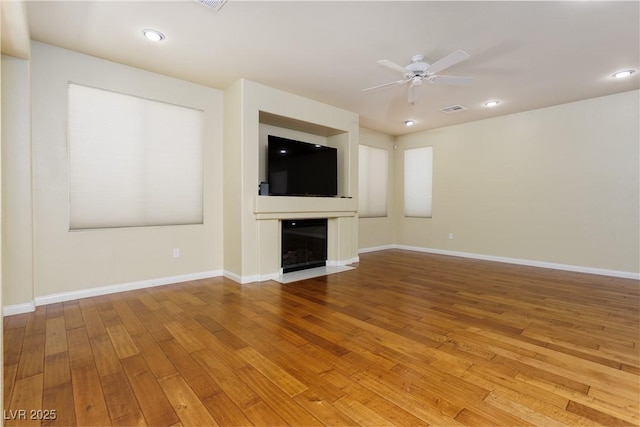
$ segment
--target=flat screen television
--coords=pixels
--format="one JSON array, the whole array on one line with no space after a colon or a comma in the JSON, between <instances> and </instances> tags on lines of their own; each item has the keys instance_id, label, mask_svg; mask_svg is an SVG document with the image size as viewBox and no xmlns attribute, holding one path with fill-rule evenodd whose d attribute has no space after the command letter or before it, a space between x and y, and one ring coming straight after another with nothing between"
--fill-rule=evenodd
<instances>
[{"instance_id":1,"label":"flat screen television","mask_svg":"<svg viewBox=\"0 0 640 427\"><path fill-rule=\"evenodd\" d=\"M268 135L268 163L267 168L268 172L269 194L275 196L337 196L337 149L330 147Z\"/></svg>"}]
</instances>

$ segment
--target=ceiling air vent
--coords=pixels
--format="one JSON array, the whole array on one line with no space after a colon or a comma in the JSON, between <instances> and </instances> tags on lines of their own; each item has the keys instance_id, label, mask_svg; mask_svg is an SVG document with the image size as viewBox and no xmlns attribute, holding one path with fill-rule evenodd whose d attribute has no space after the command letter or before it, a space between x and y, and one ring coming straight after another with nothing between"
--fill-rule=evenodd
<instances>
[{"instance_id":1,"label":"ceiling air vent","mask_svg":"<svg viewBox=\"0 0 640 427\"><path fill-rule=\"evenodd\" d=\"M454 105L452 106L451 106L440 109L441 112L448 114L454 114L463 111L467 110L467 108L463 106L459 105Z\"/></svg>"},{"instance_id":2,"label":"ceiling air vent","mask_svg":"<svg viewBox=\"0 0 640 427\"><path fill-rule=\"evenodd\" d=\"M228 0L194 0L197 2L206 7L214 10L215 11L219 11L224 5L227 1Z\"/></svg>"}]
</instances>

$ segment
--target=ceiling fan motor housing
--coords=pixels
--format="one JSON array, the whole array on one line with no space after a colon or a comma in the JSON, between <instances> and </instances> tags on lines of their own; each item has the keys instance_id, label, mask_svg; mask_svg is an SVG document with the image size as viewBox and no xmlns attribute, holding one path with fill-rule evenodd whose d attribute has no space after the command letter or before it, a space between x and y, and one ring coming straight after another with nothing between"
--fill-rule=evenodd
<instances>
[{"instance_id":1,"label":"ceiling fan motor housing","mask_svg":"<svg viewBox=\"0 0 640 427\"><path fill-rule=\"evenodd\" d=\"M416 86L421 84L424 78L429 76L428 70L429 66L426 62L422 62L423 55L414 55L412 58L413 62L405 67L406 71L405 78L411 80L411 86Z\"/></svg>"},{"instance_id":2,"label":"ceiling fan motor housing","mask_svg":"<svg viewBox=\"0 0 640 427\"><path fill-rule=\"evenodd\" d=\"M407 72L413 74L422 74L426 73L430 65L424 62L414 62L414 63L407 65L406 68Z\"/></svg>"}]
</instances>

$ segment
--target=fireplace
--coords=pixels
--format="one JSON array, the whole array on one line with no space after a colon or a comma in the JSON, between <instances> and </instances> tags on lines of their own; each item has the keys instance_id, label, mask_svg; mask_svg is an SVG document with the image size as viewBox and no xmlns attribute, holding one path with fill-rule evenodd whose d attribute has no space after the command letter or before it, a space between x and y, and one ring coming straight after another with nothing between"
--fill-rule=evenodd
<instances>
[{"instance_id":1,"label":"fireplace","mask_svg":"<svg viewBox=\"0 0 640 427\"><path fill-rule=\"evenodd\" d=\"M282 220L282 261L281 265L284 273L299 270L317 267L326 265L327 257L327 218L323 219L314 219Z\"/></svg>"}]
</instances>

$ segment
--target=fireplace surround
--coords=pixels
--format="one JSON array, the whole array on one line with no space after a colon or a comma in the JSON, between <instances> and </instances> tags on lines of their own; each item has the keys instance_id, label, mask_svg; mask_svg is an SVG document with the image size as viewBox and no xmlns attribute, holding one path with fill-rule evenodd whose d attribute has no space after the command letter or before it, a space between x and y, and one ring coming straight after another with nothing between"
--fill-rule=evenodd
<instances>
[{"instance_id":1,"label":"fireplace surround","mask_svg":"<svg viewBox=\"0 0 640 427\"><path fill-rule=\"evenodd\" d=\"M358 262L358 218L357 214L359 123L358 114L242 79L225 89L225 107L224 124L220 126L224 141L221 161L224 171L224 275L240 283L270 281L282 276L281 247L281 228L283 220L327 218L327 267L346 266ZM304 140L338 149L338 197L295 197L259 195L256 186L267 179L268 134L291 139Z\"/></svg>"},{"instance_id":2,"label":"fireplace surround","mask_svg":"<svg viewBox=\"0 0 640 427\"><path fill-rule=\"evenodd\" d=\"M256 276L246 278L244 282L275 280L283 276L282 257L282 227L283 221L292 220L325 218L327 222L327 249L326 264L327 268L341 267L358 262L357 251L357 225L356 218L357 204L355 198L329 197L304 197L266 196L254 195L254 217L256 221L255 234L248 232L247 237L256 236L257 266L257 272Z\"/></svg>"}]
</instances>

